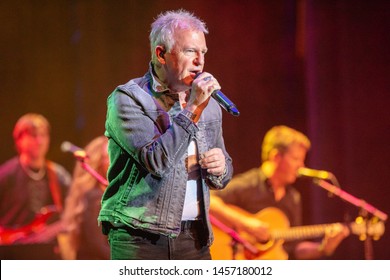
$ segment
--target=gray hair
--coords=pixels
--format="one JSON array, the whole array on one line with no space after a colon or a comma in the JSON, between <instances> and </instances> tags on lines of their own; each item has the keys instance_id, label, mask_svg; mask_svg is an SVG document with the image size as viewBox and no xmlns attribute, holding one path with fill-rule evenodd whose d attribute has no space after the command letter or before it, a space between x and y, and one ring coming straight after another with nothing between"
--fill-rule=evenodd
<instances>
[{"instance_id":1,"label":"gray hair","mask_svg":"<svg viewBox=\"0 0 390 280\"><path fill-rule=\"evenodd\" d=\"M200 19L194 15L194 14L182 9L174 11L167 11L158 15L158 16L155 20L151 25L151 31L149 37L150 41L151 53L152 62L156 60L155 50L156 46L160 45L164 46L166 51L170 51L175 43L175 34L176 30L194 30L203 32L204 34L208 34L208 30L205 23Z\"/></svg>"}]
</instances>

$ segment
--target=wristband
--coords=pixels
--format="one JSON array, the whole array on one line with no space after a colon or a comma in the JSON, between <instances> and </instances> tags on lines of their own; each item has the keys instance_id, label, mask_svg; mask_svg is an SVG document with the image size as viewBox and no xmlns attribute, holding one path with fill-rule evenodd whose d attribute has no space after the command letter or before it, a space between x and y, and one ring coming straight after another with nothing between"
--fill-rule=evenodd
<instances>
[{"instance_id":1,"label":"wristband","mask_svg":"<svg viewBox=\"0 0 390 280\"><path fill-rule=\"evenodd\" d=\"M186 117L191 120L194 121L196 117L196 114L193 113L189 111L184 109L181 113Z\"/></svg>"}]
</instances>

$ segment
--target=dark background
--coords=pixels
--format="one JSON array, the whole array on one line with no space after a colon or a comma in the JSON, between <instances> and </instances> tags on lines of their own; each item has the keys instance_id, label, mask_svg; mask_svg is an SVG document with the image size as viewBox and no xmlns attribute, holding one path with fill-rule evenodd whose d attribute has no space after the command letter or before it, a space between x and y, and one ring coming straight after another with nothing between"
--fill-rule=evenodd
<instances>
[{"instance_id":1,"label":"dark background","mask_svg":"<svg viewBox=\"0 0 390 280\"><path fill-rule=\"evenodd\" d=\"M0 163L15 155L12 137L13 126L19 117L29 111L44 114L52 123L52 141L49 157L72 171L74 163L72 155L61 152L60 145L65 139L81 147L104 132L105 106L107 96L116 86L146 73L150 56L148 36L151 22L159 13L168 9L184 8L193 12L207 23L210 33L206 38L209 50L205 70L217 77L225 94L234 101L241 112L238 118L224 112L224 135L227 148L234 160L235 173L239 173L260 165L260 145L265 132L274 125L285 124L306 133L313 142L307 161L307 167L332 171L345 191L386 213L390 213L389 192L390 173L389 166L390 119L389 115L390 31L390 1L380 0L365 1L289 0L282 1L238 0L211 1L189 0L79 1L21 1L9 0L0 2L0 106L0 128L1 134ZM326 191L313 184L302 184L300 190L304 198L304 220L308 225L354 219L360 210L336 197L329 197ZM352 235L339 247L333 259L365 259L364 247L358 236ZM390 259L389 228L373 245L374 259Z\"/></svg>"}]
</instances>

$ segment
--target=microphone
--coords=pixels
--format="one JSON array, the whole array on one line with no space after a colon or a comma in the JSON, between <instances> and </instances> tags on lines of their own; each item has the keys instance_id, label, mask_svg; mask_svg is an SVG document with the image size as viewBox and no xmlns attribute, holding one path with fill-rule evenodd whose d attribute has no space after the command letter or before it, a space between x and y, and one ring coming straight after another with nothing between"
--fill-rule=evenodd
<instances>
[{"instance_id":1,"label":"microphone","mask_svg":"<svg viewBox=\"0 0 390 280\"><path fill-rule=\"evenodd\" d=\"M219 105L234 116L239 116L240 114L240 113L236 107L236 105L231 101L219 90L215 90L212 94L211 96L219 103Z\"/></svg>"},{"instance_id":2,"label":"microphone","mask_svg":"<svg viewBox=\"0 0 390 280\"><path fill-rule=\"evenodd\" d=\"M61 145L61 150L64 152L70 152L78 159L84 160L84 159L88 157L87 153L81 148L67 141L64 141Z\"/></svg>"},{"instance_id":3,"label":"microphone","mask_svg":"<svg viewBox=\"0 0 390 280\"><path fill-rule=\"evenodd\" d=\"M239 116L240 114L235 104L219 90L215 90L211 95L219 104L221 107L234 116ZM202 73L200 72L196 74L194 79L195 79ZM208 80L209 78L210 77L206 77L205 80Z\"/></svg>"},{"instance_id":4,"label":"microphone","mask_svg":"<svg viewBox=\"0 0 390 280\"><path fill-rule=\"evenodd\" d=\"M309 168L303 167L298 169L298 177L302 176L307 177L316 178L314 179L329 180L335 186L339 188L341 188L341 186L338 181L334 174L330 172L322 170L311 169Z\"/></svg>"},{"instance_id":5,"label":"microphone","mask_svg":"<svg viewBox=\"0 0 390 280\"><path fill-rule=\"evenodd\" d=\"M334 175L328 171L311 169L309 168L303 167L298 169L298 176L302 176L316 178L325 180L329 179L330 180L334 178Z\"/></svg>"}]
</instances>

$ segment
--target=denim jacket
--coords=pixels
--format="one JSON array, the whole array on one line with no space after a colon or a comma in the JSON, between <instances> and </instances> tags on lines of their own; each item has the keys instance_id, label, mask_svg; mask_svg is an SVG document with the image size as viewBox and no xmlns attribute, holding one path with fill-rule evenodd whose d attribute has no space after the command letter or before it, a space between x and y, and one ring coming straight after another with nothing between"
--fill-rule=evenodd
<instances>
[{"instance_id":1,"label":"denim jacket","mask_svg":"<svg viewBox=\"0 0 390 280\"><path fill-rule=\"evenodd\" d=\"M208 215L210 198L209 189L223 189L232 177L233 170L232 161L225 148L222 132L222 111L216 100L210 99L197 124L181 113L173 117L171 122L169 115L152 96L151 91L152 75L149 71L144 77L131 80L124 85L118 86L109 97L107 103L106 129L105 134L108 138L108 151L110 159L110 165L107 176L109 184L102 198L102 205L98 220L103 223L103 232L107 235L107 230L104 225L110 224L117 225L124 225L176 238L180 232L181 219L185 197L187 179L188 175L185 165L188 145L193 138L200 154L217 147L222 149L226 158L226 172L219 177L208 174L205 169L201 171L203 195L204 202L202 212L206 213L205 218L208 230L208 243L211 244L213 237Z\"/></svg>"}]
</instances>

